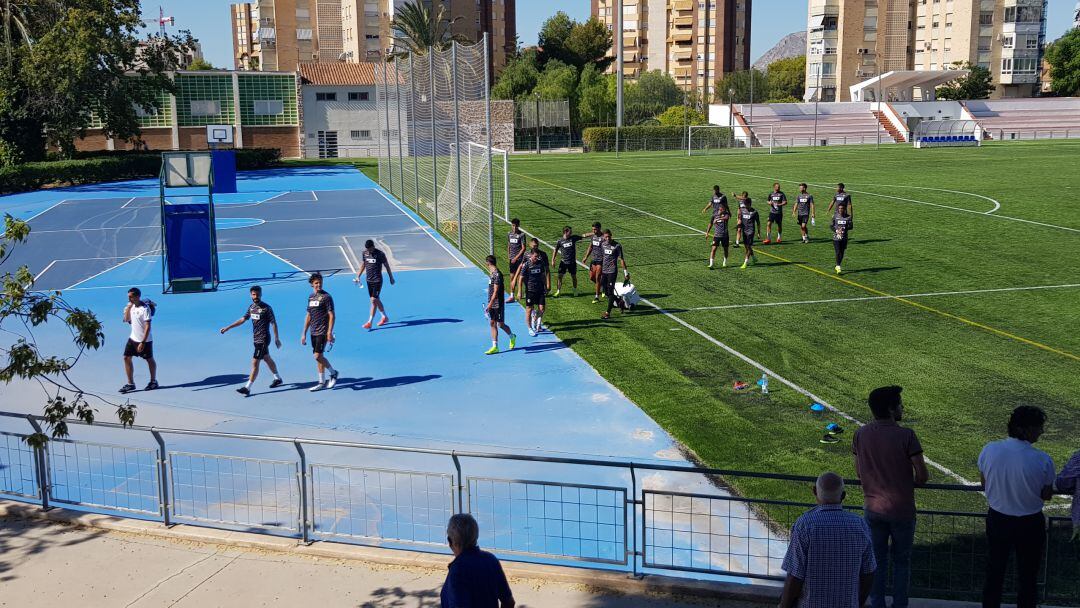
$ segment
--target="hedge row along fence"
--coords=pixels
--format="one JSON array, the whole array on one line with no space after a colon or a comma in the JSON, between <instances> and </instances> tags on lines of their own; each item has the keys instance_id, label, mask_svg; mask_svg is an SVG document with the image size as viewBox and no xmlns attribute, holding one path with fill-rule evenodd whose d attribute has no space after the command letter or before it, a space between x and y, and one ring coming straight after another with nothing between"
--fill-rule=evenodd
<instances>
[{"instance_id":1,"label":"hedge row along fence","mask_svg":"<svg viewBox=\"0 0 1080 608\"><path fill-rule=\"evenodd\" d=\"M619 129L618 138L619 151L647 150L654 151L687 149L687 126L628 126ZM582 141L585 152L615 152L616 140L616 129L612 127L589 127L582 132ZM708 148L728 147L732 145L732 132L730 128L695 129L693 143L695 147Z\"/></svg>"},{"instance_id":2,"label":"hedge row along fence","mask_svg":"<svg viewBox=\"0 0 1080 608\"><path fill-rule=\"evenodd\" d=\"M48 186L68 186L157 177L161 168L161 153L117 152L67 160L28 163L0 168L0 195L35 190ZM279 149L263 148L245 148L235 150L238 170L251 170L271 167L279 162L281 154Z\"/></svg>"}]
</instances>

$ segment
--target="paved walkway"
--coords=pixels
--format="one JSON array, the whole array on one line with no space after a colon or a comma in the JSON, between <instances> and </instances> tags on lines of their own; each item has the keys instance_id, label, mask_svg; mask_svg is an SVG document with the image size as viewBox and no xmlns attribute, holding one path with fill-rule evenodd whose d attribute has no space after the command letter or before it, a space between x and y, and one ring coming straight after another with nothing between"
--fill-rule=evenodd
<instances>
[{"instance_id":1,"label":"paved walkway","mask_svg":"<svg viewBox=\"0 0 1080 608\"><path fill-rule=\"evenodd\" d=\"M124 532L78 527L36 520L0 518L0 606L26 608L41 606L79 606L83 608L215 607L294 606L386 608L437 607L444 571L418 567L382 565L356 561L283 554L263 550L231 547ZM721 605L726 608L749 608L751 604L728 602L721 604L611 594L583 586L526 579L510 580L520 607L600 608L684 608Z\"/></svg>"}]
</instances>

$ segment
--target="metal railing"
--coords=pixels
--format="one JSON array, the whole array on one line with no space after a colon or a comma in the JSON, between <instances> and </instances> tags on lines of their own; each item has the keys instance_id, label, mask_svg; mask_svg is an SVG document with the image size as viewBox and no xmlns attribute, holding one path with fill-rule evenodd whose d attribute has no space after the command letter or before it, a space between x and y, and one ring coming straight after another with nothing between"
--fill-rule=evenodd
<instances>
[{"instance_id":1,"label":"metal railing","mask_svg":"<svg viewBox=\"0 0 1080 608\"><path fill-rule=\"evenodd\" d=\"M0 431L0 496L47 507L56 502L81 510L176 523L294 537L302 541L342 542L445 553L445 522L455 512L471 512L480 524L481 544L508 559L624 571L633 575L657 574L778 580L792 522L814 504L806 502L813 477L704 468L675 464L417 448L352 442L167 428L70 421L72 436L33 450L26 443L27 432ZM912 566L912 592L921 596L971 600L980 591L987 553L984 534L986 504L978 486L929 484L919 489L919 509ZM1045 601L1061 604L1080 599L1080 547L1070 541L1070 521L1051 512L1042 589ZM0 411L0 424L28 423L38 431L41 417ZM858 480L849 487L849 510L861 511ZM699 491L682 491L687 484Z\"/></svg>"}]
</instances>

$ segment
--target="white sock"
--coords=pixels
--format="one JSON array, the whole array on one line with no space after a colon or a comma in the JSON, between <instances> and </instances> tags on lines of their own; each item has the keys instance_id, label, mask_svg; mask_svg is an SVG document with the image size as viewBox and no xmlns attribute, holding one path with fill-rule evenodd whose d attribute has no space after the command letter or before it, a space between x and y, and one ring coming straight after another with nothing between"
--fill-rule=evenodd
<instances>
[{"instance_id":1,"label":"white sock","mask_svg":"<svg viewBox=\"0 0 1080 608\"><path fill-rule=\"evenodd\" d=\"M497 340L494 340L492 343L492 347L495 348L496 348L498 344Z\"/></svg>"},{"instance_id":2,"label":"white sock","mask_svg":"<svg viewBox=\"0 0 1080 608\"><path fill-rule=\"evenodd\" d=\"M250 379L246 382L245 387L246 388L250 388L252 385L253 383Z\"/></svg>"},{"instance_id":3,"label":"white sock","mask_svg":"<svg viewBox=\"0 0 1080 608\"><path fill-rule=\"evenodd\" d=\"M273 378L276 380L281 380L281 378L279 374L277 373L273 373Z\"/></svg>"},{"instance_id":4,"label":"white sock","mask_svg":"<svg viewBox=\"0 0 1080 608\"><path fill-rule=\"evenodd\" d=\"M318 375L318 380L320 383L325 382L325 376L324 372L320 372Z\"/></svg>"}]
</instances>

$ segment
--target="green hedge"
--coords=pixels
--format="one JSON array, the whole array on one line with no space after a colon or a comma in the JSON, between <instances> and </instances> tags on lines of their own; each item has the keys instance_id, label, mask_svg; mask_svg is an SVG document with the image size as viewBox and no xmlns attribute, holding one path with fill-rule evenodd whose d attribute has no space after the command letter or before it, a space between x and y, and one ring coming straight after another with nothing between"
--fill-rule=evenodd
<instances>
[{"instance_id":1,"label":"green hedge","mask_svg":"<svg viewBox=\"0 0 1080 608\"><path fill-rule=\"evenodd\" d=\"M35 190L48 186L68 186L157 177L161 167L161 153L138 153L117 151L98 154L84 158L30 163L12 166L0 167L0 194L7 194ZM237 170L254 170L274 166L280 159L280 150L263 148L236 149Z\"/></svg>"},{"instance_id":2,"label":"green hedge","mask_svg":"<svg viewBox=\"0 0 1080 608\"><path fill-rule=\"evenodd\" d=\"M667 150L686 149L687 126L647 126L639 125L619 128L619 149L623 151L646 150ZM616 138L616 129L612 127L591 127L585 129L582 134L583 147L586 152L609 152L615 150ZM729 146L731 141L731 130L726 128L696 130L694 134L694 147L707 147L712 148Z\"/></svg>"}]
</instances>

